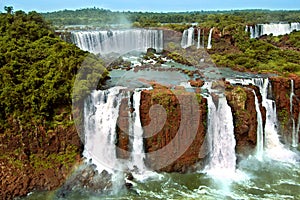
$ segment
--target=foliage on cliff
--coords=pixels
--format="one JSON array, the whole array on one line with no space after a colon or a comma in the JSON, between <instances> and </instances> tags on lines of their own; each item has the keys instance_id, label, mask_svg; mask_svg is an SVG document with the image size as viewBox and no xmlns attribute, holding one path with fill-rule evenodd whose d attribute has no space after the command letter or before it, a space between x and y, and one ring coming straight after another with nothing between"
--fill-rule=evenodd
<instances>
[{"instance_id":1,"label":"foliage on cliff","mask_svg":"<svg viewBox=\"0 0 300 200\"><path fill-rule=\"evenodd\" d=\"M300 74L300 63L299 56L300 58L299 44L298 40L300 36L300 32L295 31L289 35L280 36L276 37L271 35L258 38L250 39L250 33L244 31L245 27L241 24L221 29L223 36L213 41L213 49L209 51L213 59L218 66L228 67L241 70L249 70L255 72L293 73Z\"/></svg>"},{"instance_id":2,"label":"foliage on cliff","mask_svg":"<svg viewBox=\"0 0 300 200\"><path fill-rule=\"evenodd\" d=\"M81 50L74 45L65 42L55 36L48 23L36 12L25 13L20 10L13 13L11 9L5 14L0 12L0 167L1 185L0 196L7 200L16 196L25 195L33 189L52 189L59 186L65 179L81 150L81 144L71 115L72 97L72 90L76 75L83 62L85 66L85 70L91 73L101 70L102 75L107 75L106 70L97 57ZM91 89L87 84L81 83L82 89L78 89L77 94L83 98L87 90ZM103 78L97 74L91 78Z\"/></svg>"},{"instance_id":3,"label":"foliage on cliff","mask_svg":"<svg viewBox=\"0 0 300 200\"><path fill-rule=\"evenodd\" d=\"M10 127L9 123L6 123L8 118L12 117L24 126L32 123L37 124L45 123L53 121L59 112L59 108L63 108L70 112L71 108L71 93L75 76L82 63L88 54L79 49L74 45L64 42L55 36L49 25L45 22L40 14L33 12L27 14L21 11L18 11L13 14L0 14L0 47L1 45L0 54L0 121L1 119L0 128L1 132ZM93 62L97 61L96 57L90 57L87 61Z\"/></svg>"}]
</instances>

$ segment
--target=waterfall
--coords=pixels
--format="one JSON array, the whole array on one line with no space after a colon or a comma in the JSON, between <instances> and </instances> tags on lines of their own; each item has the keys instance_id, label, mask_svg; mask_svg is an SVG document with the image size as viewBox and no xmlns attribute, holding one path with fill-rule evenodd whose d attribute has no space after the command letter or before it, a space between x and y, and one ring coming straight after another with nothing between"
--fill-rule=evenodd
<instances>
[{"instance_id":1,"label":"waterfall","mask_svg":"<svg viewBox=\"0 0 300 200\"><path fill-rule=\"evenodd\" d=\"M140 116L140 105L141 95L141 91L135 91L133 95L133 105L134 109L133 118L132 128L134 135L132 146L132 162L133 168L136 167L139 171L140 172L144 172L146 168L144 162L145 156L143 140L143 129L141 125Z\"/></svg>"},{"instance_id":2,"label":"waterfall","mask_svg":"<svg viewBox=\"0 0 300 200\"><path fill-rule=\"evenodd\" d=\"M162 51L163 47L163 30L135 29L131 29L127 30L120 30L98 31L72 31L72 42L76 45L83 50L88 51L92 53L99 54L106 54L114 52L122 54L132 51L140 51L145 52L149 48L154 48L158 51Z\"/></svg>"},{"instance_id":3,"label":"waterfall","mask_svg":"<svg viewBox=\"0 0 300 200\"><path fill-rule=\"evenodd\" d=\"M278 122L277 118L276 105L274 101L268 98L269 80L267 79L255 79L254 81L256 86L257 85L260 89L260 90L262 97L262 102L263 106L266 108L266 120L265 127L266 147L270 149L278 147L282 147L277 133Z\"/></svg>"},{"instance_id":4,"label":"waterfall","mask_svg":"<svg viewBox=\"0 0 300 200\"><path fill-rule=\"evenodd\" d=\"M201 30L199 27L197 30L198 34L197 43L197 48L199 49L201 46Z\"/></svg>"},{"instance_id":5,"label":"waterfall","mask_svg":"<svg viewBox=\"0 0 300 200\"><path fill-rule=\"evenodd\" d=\"M257 115L257 141L256 152L256 156L258 160L262 160L263 156L264 144L263 133L264 135L263 128L263 124L262 115L261 113L259 104L257 96L254 90L253 91L255 98L255 103Z\"/></svg>"},{"instance_id":6,"label":"waterfall","mask_svg":"<svg viewBox=\"0 0 300 200\"><path fill-rule=\"evenodd\" d=\"M296 31L300 30L300 23L296 22L293 23L288 23L270 24L258 24L254 26L249 26L251 27L245 26L248 27L247 30L248 32L249 30L251 34L251 38L255 38L265 35L273 34L273 36L276 36L288 34L294 31L295 29Z\"/></svg>"},{"instance_id":7,"label":"waterfall","mask_svg":"<svg viewBox=\"0 0 300 200\"><path fill-rule=\"evenodd\" d=\"M282 161L287 161L291 162L295 161L297 156L292 152L288 150L284 146L280 141L277 128L278 128L278 121L277 116L276 105L274 100L268 98L268 93L271 92L271 85L268 78L255 78L251 79L225 79L232 84L250 85L251 84L255 85L259 87L262 98L262 104L266 111L266 120L264 128L262 121L261 114L258 103L256 93L255 96L255 100L257 116L258 127L257 128L257 145L256 149L257 151L256 155L258 159L262 159L262 152L266 152L271 158Z\"/></svg>"},{"instance_id":8,"label":"waterfall","mask_svg":"<svg viewBox=\"0 0 300 200\"><path fill-rule=\"evenodd\" d=\"M208 137L208 141L210 152L210 156L209 163L206 170L210 173L219 175L224 176L231 175L235 173L236 165L236 160L235 149L236 143L234 135L234 131L233 118L231 110L224 95L219 97L217 105L216 106L211 95L207 98L208 104L208 127L207 131Z\"/></svg>"},{"instance_id":9,"label":"waterfall","mask_svg":"<svg viewBox=\"0 0 300 200\"><path fill-rule=\"evenodd\" d=\"M119 109L122 99L127 97L128 99L128 94L122 91L123 88L119 87L115 87L108 90L102 91L94 91L90 96L85 102L84 109L84 120L85 148L83 154L87 160L92 160L92 163L96 165L99 172L105 170L112 174L115 170L119 168L120 163L117 158L116 151L116 129L117 121L119 114Z\"/></svg>"},{"instance_id":10,"label":"waterfall","mask_svg":"<svg viewBox=\"0 0 300 200\"><path fill-rule=\"evenodd\" d=\"M211 28L210 31L208 39L208 42L207 49L211 49L212 48L212 44L211 44L213 29L215 28Z\"/></svg>"},{"instance_id":11,"label":"waterfall","mask_svg":"<svg viewBox=\"0 0 300 200\"><path fill-rule=\"evenodd\" d=\"M266 79L255 79L253 80L254 84L260 88L260 90L262 97L262 103L266 110L266 120L264 129L265 137L265 145L267 154L273 159L283 161L288 161L292 162L294 161L296 157L294 153L285 148L283 144L280 142L277 127L278 127L278 123L275 100L268 99L268 93L269 89L271 92L271 84L270 86L269 81L266 77Z\"/></svg>"},{"instance_id":12,"label":"waterfall","mask_svg":"<svg viewBox=\"0 0 300 200\"><path fill-rule=\"evenodd\" d=\"M194 28L192 27L188 28L190 29L184 30L182 37L181 43L181 47L183 48L186 48L191 46L194 45Z\"/></svg>"},{"instance_id":13,"label":"waterfall","mask_svg":"<svg viewBox=\"0 0 300 200\"><path fill-rule=\"evenodd\" d=\"M122 187L124 179L124 175L123 171L131 171L136 180L143 181L157 174L148 170L145 165L144 161L145 157L143 137L143 130L140 118L140 112L141 90L145 89L136 89L133 93L133 102L129 100L131 98L132 92L122 87L115 87L102 91L93 91L91 95L86 100L84 106L84 127L85 143L83 155L90 162L96 165L96 168L100 174L104 170L112 174L113 191L117 191ZM132 151L128 160L121 159L117 157L117 130L120 107L122 99L128 99L128 108L134 108L133 111L128 110L128 133L132 146Z\"/></svg>"},{"instance_id":14,"label":"waterfall","mask_svg":"<svg viewBox=\"0 0 300 200\"><path fill-rule=\"evenodd\" d=\"M204 49L205 46L205 39L204 30L203 28L202 41L202 45Z\"/></svg>"},{"instance_id":15,"label":"waterfall","mask_svg":"<svg viewBox=\"0 0 300 200\"><path fill-rule=\"evenodd\" d=\"M300 128L300 113L299 111L298 117L298 121L296 131L296 139L298 140L296 140L299 144L299 140Z\"/></svg>"},{"instance_id":16,"label":"waterfall","mask_svg":"<svg viewBox=\"0 0 300 200\"><path fill-rule=\"evenodd\" d=\"M296 131L296 126L294 117L293 112L293 97L295 96L294 91L294 80L291 80L291 84L290 101L290 112L292 123L292 147L297 147L298 145L298 131Z\"/></svg>"},{"instance_id":17,"label":"waterfall","mask_svg":"<svg viewBox=\"0 0 300 200\"><path fill-rule=\"evenodd\" d=\"M256 37L254 30L252 26L250 26L250 30L251 36L249 37L253 38L257 38Z\"/></svg>"}]
</instances>

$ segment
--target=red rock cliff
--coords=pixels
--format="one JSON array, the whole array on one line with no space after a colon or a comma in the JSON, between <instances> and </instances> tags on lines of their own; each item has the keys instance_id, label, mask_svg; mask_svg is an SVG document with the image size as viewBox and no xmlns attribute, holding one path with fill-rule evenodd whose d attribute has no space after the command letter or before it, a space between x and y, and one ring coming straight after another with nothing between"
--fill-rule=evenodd
<instances>
[{"instance_id":1,"label":"red rock cliff","mask_svg":"<svg viewBox=\"0 0 300 200\"><path fill-rule=\"evenodd\" d=\"M292 116L295 121L296 127L297 125L300 109L300 77L298 76L292 75L289 77L272 77L271 76L270 81L272 85L272 91L273 97L276 103L277 113L278 119L280 123L279 124L279 131L282 135L282 137L285 143L291 144L292 138ZM295 94L292 101L293 106L292 107L292 114L291 116L290 110L291 106L290 104L291 84L291 80L294 80L294 92Z\"/></svg>"},{"instance_id":2,"label":"red rock cliff","mask_svg":"<svg viewBox=\"0 0 300 200\"><path fill-rule=\"evenodd\" d=\"M207 116L206 99L202 98L199 94L197 95L180 90L172 91L163 87L158 87L149 91L143 91L141 95L141 105L140 107L141 121L145 131L145 147L147 155L147 159L146 162L149 167L158 170L156 171L175 172L184 172L193 167L201 160L201 157L205 156L205 152L201 152L201 147L204 141L206 132L206 120Z\"/></svg>"}]
</instances>

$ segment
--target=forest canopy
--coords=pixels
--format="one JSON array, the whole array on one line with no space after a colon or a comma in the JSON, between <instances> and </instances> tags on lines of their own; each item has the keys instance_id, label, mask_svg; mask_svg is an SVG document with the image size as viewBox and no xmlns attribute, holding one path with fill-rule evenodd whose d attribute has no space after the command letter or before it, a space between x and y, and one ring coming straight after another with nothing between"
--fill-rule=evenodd
<instances>
[{"instance_id":1,"label":"forest canopy","mask_svg":"<svg viewBox=\"0 0 300 200\"><path fill-rule=\"evenodd\" d=\"M44 13L42 15L56 26L67 25L87 25L98 26L110 24L122 24L126 23L133 24L133 23L142 27L149 26L160 26L166 23L182 23L217 24L220 22L225 20L229 23L245 23L249 24L266 23L291 22L300 21L300 10L290 11L250 10L241 10L219 11L204 11L182 12L170 12L166 13L148 12L112 11L101 8L85 8L87 9L71 10L66 10Z\"/></svg>"},{"instance_id":2,"label":"forest canopy","mask_svg":"<svg viewBox=\"0 0 300 200\"><path fill-rule=\"evenodd\" d=\"M48 123L50 127L54 125L58 115L62 115L62 110L67 114L71 112L72 98L72 89L76 74L82 63L86 58L90 54L81 50L73 44L66 43L59 38L55 36L54 31L50 28L50 24L45 21L41 15L36 12L30 12L27 14L22 11L13 12L11 8L5 13L0 14L0 112L0 132L12 128L13 123L23 127ZM99 59L95 56L91 56L87 60L91 62L95 62ZM100 63L99 67L106 71ZM77 91L81 94L85 91Z\"/></svg>"}]
</instances>

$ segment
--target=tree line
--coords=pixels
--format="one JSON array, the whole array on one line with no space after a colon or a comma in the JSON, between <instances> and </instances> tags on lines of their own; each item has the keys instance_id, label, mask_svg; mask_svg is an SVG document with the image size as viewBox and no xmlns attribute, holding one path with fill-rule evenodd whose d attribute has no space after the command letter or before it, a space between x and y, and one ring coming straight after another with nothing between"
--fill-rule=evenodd
<instances>
[{"instance_id":1,"label":"tree line","mask_svg":"<svg viewBox=\"0 0 300 200\"><path fill-rule=\"evenodd\" d=\"M283 10L281 11L259 10L240 10L218 11L204 11L182 12L168 12L166 13L150 12L112 11L101 8L85 8L87 9L71 10L65 10L53 12L43 13L42 14L45 18L50 21L55 25L88 25L99 26L109 24L118 24L126 22L132 24L134 23L142 27L153 26L160 26L166 23L197 23L214 24L226 21L231 22L252 24L278 22L294 22L300 21L300 10L288 11Z\"/></svg>"}]
</instances>

